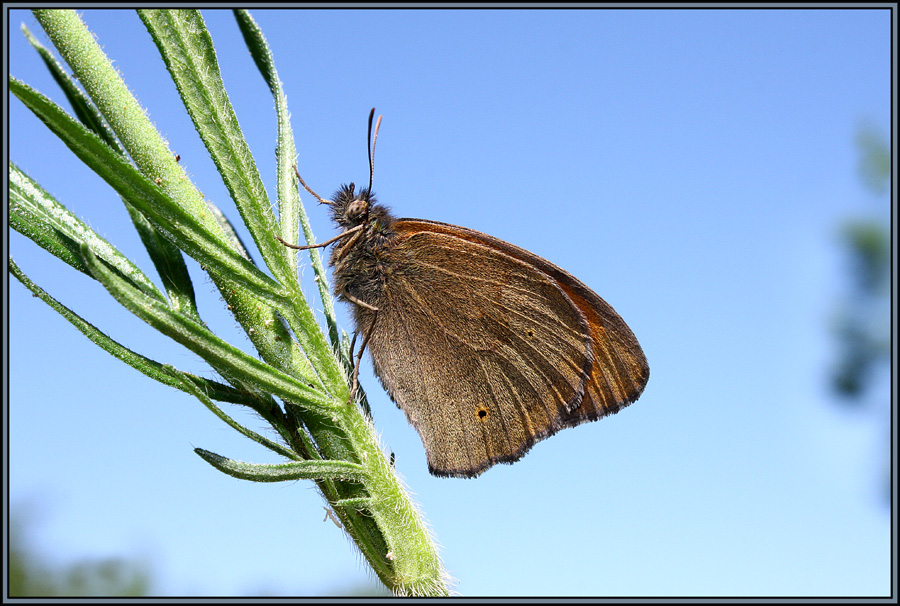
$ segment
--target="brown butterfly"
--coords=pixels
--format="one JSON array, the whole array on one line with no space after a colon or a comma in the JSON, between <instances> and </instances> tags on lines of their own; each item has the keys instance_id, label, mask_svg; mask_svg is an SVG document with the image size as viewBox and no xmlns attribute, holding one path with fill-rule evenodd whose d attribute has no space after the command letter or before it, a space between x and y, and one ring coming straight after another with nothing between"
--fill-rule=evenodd
<instances>
[{"instance_id":1,"label":"brown butterfly","mask_svg":"<svg viewBox=\"0 0 900 606\"><path fill-rule=\"evenodd\" d=\"M525 250L488 235L462 227L419 219L396 219L371 191L374 145L371 141L373 109L369 117L370 184L357 192L353 183L343 186L327 201L299 182L321 202L328 205L342 233L317 247L336 242L330 258L338 297L352 304L357 332L365 336L359 356L368 344L377 377L420 435L425 448L430 472L438 476L475 477L496 463L515 463L537 442L564 429L614 413L639 398L650 376L647 361L634 334L610 305L568 272Z\"/></svg>"}]
</instances>

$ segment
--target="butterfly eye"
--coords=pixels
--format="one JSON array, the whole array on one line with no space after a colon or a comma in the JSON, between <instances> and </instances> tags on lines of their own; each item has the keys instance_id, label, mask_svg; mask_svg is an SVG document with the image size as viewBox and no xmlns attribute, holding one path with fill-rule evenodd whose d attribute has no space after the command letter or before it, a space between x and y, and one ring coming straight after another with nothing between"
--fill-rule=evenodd
<instances>
[{"instance_id":1,"label":"butterfly eye","mask_svg":"<svg viewBox=\"0 0 900 606\"><path fill-rule=\"evenodd\" d=\"M364 200L357 198L347 206L346 217L351 220L355 220L356 219L363 215L367 208L367 204Z\"/></svg>"}]
</instances>

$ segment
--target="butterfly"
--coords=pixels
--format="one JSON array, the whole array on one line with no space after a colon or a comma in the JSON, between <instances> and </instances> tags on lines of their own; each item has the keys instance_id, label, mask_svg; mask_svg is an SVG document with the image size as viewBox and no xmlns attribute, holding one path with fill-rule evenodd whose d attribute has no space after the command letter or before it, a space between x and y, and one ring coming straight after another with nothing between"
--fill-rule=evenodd
<instances>
[{"instance_id":1,"label":"butterfly","mask_svg":"<svg viewBox=\"0 0 900 606\"><path fill-rule=\"evenodd\" d=\"M536 443L566 428L611 415L639 398L649 380L648 362L633 332L609 304L571 274L531 252L475 230L434 221L396 217L376 199L370 187L373 171L372 111L369 116L370 185L357 191L353 183L341 186L329 201L317 196L298 175L301 184L322 203L328 205L341 234L316 247L334 244L330 258L337 296L352 306L357 333L364 335L361 352L368 346L376 376L419 434L426 451L429 471L436 476L475 477L497 463L514 463Z\"/></svg>"}]
</instances>

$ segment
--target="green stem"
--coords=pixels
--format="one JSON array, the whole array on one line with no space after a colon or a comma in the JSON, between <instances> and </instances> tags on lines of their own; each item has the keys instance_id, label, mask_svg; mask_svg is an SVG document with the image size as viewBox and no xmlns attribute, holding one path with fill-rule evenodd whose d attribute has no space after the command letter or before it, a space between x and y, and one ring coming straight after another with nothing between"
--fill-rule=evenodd
<instances>
[{"instance_id":1,"label":"green stem","mask_svg":"<svg viewBox=\"0 0 900 606\"><path fill-rule=\"evenodd\" d=\"M222 227L228 223L217 219L78 16L72 11L40 10L37 17L134 164L48 100L18 81L10 80L12 89L72 150L184 252L200 258L259 353L259 359L219 339L192 314L179 313L112 249L94 238L91 232L58 225L52 233L63 240L42 239L32 227L54 217L52 207L33 204L27 188L17 190L17 208L23 209L16 225L28 236L100 281L123 307L202 357L236 387L202 381L100 339L97 330L79 318L69 318L89 335L151 377L193 394L226 423L250 438L288 458L289 462L267 466L239 462L199 449L198 454L225 473L254 481L313 480L354 542L385 585L398 595L447 595L447 583L434 542L384 452L369 417L349 397L347 370L335 351L339 346L337 327L330 322L331 343L322 332L296 281L292 254L269 239L276 234L294 235L298 229L275 221L221 83L211 40L197 11L147 11L141 14L165 58L201 133L262 254L268 273L255 266ZM302 213L298 198L287 191L293 151L286 104L265 40L247 13L238 13L242 29L276 99L279 122L279 201L285 211L281 220L294 222ZM214 397L252 405L283 439L283 446L239 425L212 402ZM203 99L216 107L204 115ZM325 275L320 263L316 274L324 283ZM54 309L65 315L65 308L53 301ZM273 396L281 398L284 408L279 408Z\"/></svg>"}]
</instances>

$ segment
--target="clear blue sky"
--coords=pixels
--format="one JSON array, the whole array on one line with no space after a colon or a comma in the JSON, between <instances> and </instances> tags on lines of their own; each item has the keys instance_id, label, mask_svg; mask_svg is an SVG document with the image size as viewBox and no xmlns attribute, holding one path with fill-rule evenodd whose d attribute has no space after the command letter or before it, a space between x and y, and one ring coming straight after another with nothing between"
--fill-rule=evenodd
<instances>
[{"instance_id":1,"label":"clear blue sky","mask_svg":"<svg viewBox=\"0 0 900 606\"><path fill-rule=\"evenodd\" d=\"M864 122L887 134L890 123L890 12L869 10L432 10L253 11L268 39L290 104L301 172L309 185L325 196L345 181L366 181L366 117L373 105L382 115L374 188L399 216L427 218L475 228L522 246L568 269L613 305L637 334L651 365L651 379L640 401L611 418L565 431L539 444L516 465L495 467L474 481L430 477L419 438L363 365L376 425L442 547L444 563L463 595L694 596L888 595L890 588L890 526L881 483L887 458L887 374L880 375L873 404L850 412L829 392L828 371L837 354L829 328L847 283L838 229L848 216L886 216L889 200L863 188L854 137ZM258 485L221 475L191 452L196 445L242 461L273 462L277 460L225 426L192 397L157 384L102 352L16 281L10 280L10 501L13 512L28 510L35 519L34 546L54 562L117 555L145 558L163 594L197 595L342 593L368 580L360 557L325 515L311 482ZM204 194L238 218L145 30L132 11L89 10L83 17ZM15 99L9 109L11 159L152 275L153 269L113 191L83 166ZM211 378L207 364L124 311L97 285L14 232L9 251L33 280L115 339L161 362ZM274 201L275 125L271 96L251 61L230 11L206 11L205 15L235 110ZM10 72L55 99L63 98L17 29L22 21L44 39L30 12L10 12ZM250 348L210 282L191 261L202 316L214 331L242 347ZM325 211L303 196L320 240L334 233ZM304 266L305 289L314 294L311 272Z\"/></svg>"}]
</instances>

